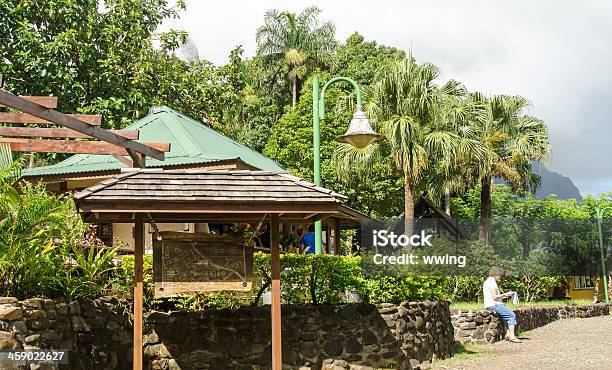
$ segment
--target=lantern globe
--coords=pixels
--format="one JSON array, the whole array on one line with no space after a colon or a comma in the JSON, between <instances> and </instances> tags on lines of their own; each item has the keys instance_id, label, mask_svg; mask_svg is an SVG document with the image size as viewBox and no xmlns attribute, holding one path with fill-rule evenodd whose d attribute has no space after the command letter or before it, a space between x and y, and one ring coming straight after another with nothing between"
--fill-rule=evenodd
<instances>
[{"instance_id":1,"label":"lantern globe","mask_svg":"<svg viewBox=\"0 0 612 370\"><path fill-rule=\"evenodd\" d=\"M337 140L341 142L347 143L359 149L363 149L374 142L381 139L381 135L375 132L372 128L367 117L359 105L350 122L349 127L345 134L338 137Z\"/></svg>"}]
</instances>

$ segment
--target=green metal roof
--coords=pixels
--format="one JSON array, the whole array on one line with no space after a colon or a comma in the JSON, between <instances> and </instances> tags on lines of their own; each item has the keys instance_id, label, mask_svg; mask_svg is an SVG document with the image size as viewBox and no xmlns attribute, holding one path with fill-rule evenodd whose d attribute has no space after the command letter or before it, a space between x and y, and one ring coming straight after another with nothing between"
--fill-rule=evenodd
<instances>
[{"instance_id":1,"label":"green metal roof","mask_svg":"<svg viewBox=\"0 0 612 370\"><path fill-rule=\"evenodd\" d=\"M278 163L198 122L166 106L157 107L157 110L124 129L140 130L139 142L162 142L171 144L170 152L165 153L165 161L160 161L148 157L146 163L147 167L161 167L205 163L238 159L258 169L287 172ZM29 177L114 170L118 170L128 166L109 155L76 154L57 164L33 168L24 171L23 175Z\"/></svg>"}]
</instances>

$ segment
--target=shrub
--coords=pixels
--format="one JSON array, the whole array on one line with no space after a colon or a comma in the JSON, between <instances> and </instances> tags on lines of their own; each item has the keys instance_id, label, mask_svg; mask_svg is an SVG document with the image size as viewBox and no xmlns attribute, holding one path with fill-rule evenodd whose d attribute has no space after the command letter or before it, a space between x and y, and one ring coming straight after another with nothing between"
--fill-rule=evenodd
<instances>
[{"instance_id":1,"label":"shrub","mask_svg":"<svg viewBox=\"0 0 612 370\"><path fill-rule=\"evenodd\" d=\"M281 276L282 298L286 303L297 304L311 303L316 304L323 303L332 304L341 303L346 301L343 293L347 290L357 292L365 302L373 303L390 302L394 303L406 300L436 300L445 298L445 287L448 283L445 276L389 276L363 277L360 264L360 257L321 255L281 255ZM268 290L270 285L270 254L256 253L254 259L254 274L265 282L258 288L255 302L259 301L260 294Z\"/></svg>"},{"instance_id":2,"label":"shrub","mask_svg":"<svg viewBox=\"0 0 612 370\"><path fill-rule=\"evenodd\" d=\"M115 254L115 249L104 249L88 226L84 224L76 211L73 200L68 196L47 193L44 186L25 183L20 187L20 192L16 192L3 177L8 175L6 171L0 171L0 251L0 295L13 296L22 299L34 296L54 297L64 295L76 297L86 296L90 297L102 294L108 285L113 267L112 260Z\"/></svg>"},{"instance_id":3,"label":"shrub","mask_svg":"<svg viewBox=\"0 0 612 370\"><path fill-rule=\"evenodd\" d=\"M113 284L118 291L128 296L132 296L135 282L134 275L134 255L127 255L122 257L113 279ZM143 257L143 301L146 306L150 306L152 303L154 295L153 268L153 256L145 254Z\"/></svg>"},{"instance_id":4,"label":"shrub","mask_svg":"<svg viewBox=\"0 0 612 370\"><path fill-rule=\"evenodd\" d=\"M292 304L336 304L346 302L345 291L356 291L367 303L400 302L406 300L436 300L445 298L445 288L448 284L448 278L441 276L424 276L392 277L388 276L363 278L359 257L344 256L283 254L280 259L281 269L281 286L283 303ZM254 254L253 274L255 279L251 293L232 292L188 293L180 296L154 300L153 293L152 255L144 255L144 304L148 307L171 309L202 309L208 307L235 308L249 303L255 305L261 303L261 295L271 288L271 255L258 252ZM122 260L114 280L117 289L131 296L133 291L134 277L133 279L134 261L133 256L125 256Z\"/></svg>"},{"instance_id":5,"label":"shrub","mask_svg":"<svg viewBox=\"0 0 612 370\"><path fill-rule=\"evenodd\" d=\"M506 277L500 280L498 285L502 291L516 291L523 302L531 302L549 298L555 288L561 286L563 281L563 277L525 275L520 277ZM482 288L485 277L477 276L456 276L449 279L449 284L446 293L450 300L455 301L482 301Z\"/></svg>"},{"instance_id":6,"label":"shrub","mask_svg":"<svg viewBox=\"0 0 612 370\"><path fill-rule=\"evenodd\" d=\"M439 300L446 299L445 287L448 283L447 278L443 276L377 276L366 279L366 286L363 292L365 302L378 303L384 302L393 303L398 303L404 301L429 300Z\"/></svg>"},{"instance_id":7,"label":"shrub","mask_svg":"<svg viewBox=\"0 0 612 370\"><path fill-rule=\"evenodd\" d=\"M446 292L448 299L452 301L477 301L482 298L482 289L484 281L487 278L483 276L465 275L467 276L455 276L449 277Z\"/></svg>"},{"instance_id":8,"label":"shrub","mask_svg":"<svg viewBox=\"0 0 612 370\"><path fill-rule=\"evenodd\" d=\"M538 301L550 297L555 287L560 287L563 282L563 277L551 276L541 276L525 275L527 276L506 278L502 279L499 284L504 291L512 290L517 292L521 300L528 302Z\"/></svg>"},{"instance_id":9,"label":"shrub","mask_svg":"<svg viewBox=\"0 0 612 370\"><path fill-rule=\"evenodd\" d=\"M361 276L361 270L358 257L322 255L311 255L283 254L280 259L281 269L281 288L283 301L290 304L301 304L310 302L315 304L322 303L339 303L344 302L343 293L347 290L362 291L364 284L364 280ZM261 279L263 283L261 287L254 287L256 294L254 303L258 303L262 293L270 289L271 281L271 255L255 252L254 259L254 275L256 279Z\"/></svg>"},{"instance_id":10,"label":"shrub","mask_svg":"<svg viewBox=\"0 0 612 370\"><path fill-rule=\"evenodd\" d=\"M216 292L202 292L185 294L177 297L172 297L161 300L156 300L155 303L157 306L161 306L162 302L175 308L179 309L196 310L200 310L211 307L215 307L221 309L227 308L230 309L235 309L250 303L251 295L243 292L225 291L218 291Z\"/></svg>"}]
</instances>

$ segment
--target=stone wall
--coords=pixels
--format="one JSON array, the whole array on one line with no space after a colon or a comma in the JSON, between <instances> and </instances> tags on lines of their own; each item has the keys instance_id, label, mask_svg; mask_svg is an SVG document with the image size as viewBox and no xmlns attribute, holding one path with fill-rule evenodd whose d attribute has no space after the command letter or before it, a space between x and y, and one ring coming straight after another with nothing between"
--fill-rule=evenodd
<instances>
[{"instance_id":1,"label":"stone wall","mask_svg":"<svg viewBox=\"0 0 612 370\"><path fill-rule=\"evenodd\" d=\"M71 350L70 361L74 369L128 368L132 365L124 365L132 361L131 347L132 343L132 330L129 319L129 306L127 302L106 297L93 301L67 301L63 299L50 299L34 298L21 301L10 297L0 297L0 349L46 349L50 348Z\"/></svg>"},{"instance_id":2,"label":"stone wall","mask_svg":"<svg viewBox=\"0 0 612 370\"><path fill-rule=\"evenodd\" d=\"M448 302L405 302L399 305L389 304L372 305L358 304L333 306L329 305L282 306L283 361L288 368L321 368L348 369L387 368L400 369L436 358L444 358L453 354L454 342ZM71 363L73 369L131 369L132 341L128 302L109 298L102 298L92 301L74 301L41 299L37 298L21 301L11 298L0 298L0 349L39 348L59 348L72 350ZM269 307L244 307L237 310L221 310L211 309L203 311L151 312L145 314L144 354L146 367L156 369L269 369L271 359L271 328Z\"/></svg>"},{"instance_id":3,"label":"stone wall","mask_svg":"<svg viewBox=\"0 0 612 370\"><path fill-rule=\"evenodd\" d=\"M455 338L460 342L492 343L503 339L506 333L506 325L497 314L487 310L458 310L452 313L451 317L455 332ZM514 310L517 317L517 330L522 331L531 330L538 327L543 326L559 319L576 318L585 318L597 316L608 315L610 311L610 306L603 304L590 304L592 305L570 306L532 307L522 307Z\"/></svg>"},{"instance_id":4,"label":"stone wall","mask_svg":"<svg viewBox=\"0 0 612 370\"><path fill-rule=\"evenodd\" d=\"M410 360L429 361L436 357L448 357L452 352L454 344L448 302L407 302L399 305L385 304L375 306L358 304L335 306L328 305L283 307L282 316L283 362L290 368L320 368L324 366L340 368L359 365L379 368L408 369ZM148 315L145 343L145 356L153 368L168 369L177 365L183 368L266 368L270 368L271 348L270 342L271 330L269 307L245 307L238 310L208 310L201 312L175 312L169 313L153 312Z\"/></svg>"}]
</instances>

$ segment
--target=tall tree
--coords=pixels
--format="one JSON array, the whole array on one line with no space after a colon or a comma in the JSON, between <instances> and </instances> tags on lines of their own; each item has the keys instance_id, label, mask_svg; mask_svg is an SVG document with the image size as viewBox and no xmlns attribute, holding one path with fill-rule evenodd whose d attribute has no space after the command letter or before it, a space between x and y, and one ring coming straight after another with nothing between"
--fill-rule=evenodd
<instances>
[{"instance_id":1,"label":"tall tree","mask_svg":"<svg viewBox=\"0 0 612 370\"><path fill-rule=\"evenodd\" d=\"M478 129L485 117L481 104L463 97L451 96L445 96L444 103L441 109L437 109L435 122L439 129L454 132L457 136L455 155L438 158L435 164L428 171L425 179L427 192L430 198L437 201L443 198L443 205L447 214L451 216L451 195L464 194L473 187L479 184L477 176L478 171L474 171L474 166L482 162L475 159L482 159L485 148L479 140Z\"/></svg>"},{"instance_id":2,"label":"tall tree","mask_svg":"<svg viewBox=\"0 0 612 370\"><path fill-rule=\"evenodd\" d=\"M121 118L133 119L147 110L151 100L151 92L159 91L149 83L157 81L165 75L157 66L163 63L156 55L163 52L154 50L151 40L159 37L163 47L167 49L177 47L186 34L180 31L161 35L154 33L163 20L179 16L177 11L185 5L180 0L175 7L169 7L166 0L108 0L99 8L99 1L91 0L80 1L66 0L32 1L8 0L0 2L0 73L4 74L7 89L19 94L30 95L52 95L61 96L59 109L65 112L74 112L83 107L96 107L104 115L104 124L113 127L121 126Z\"/></svg>"},{"instance_id":3,"label":"tall tree","mask_svg":"<svg viewBox=\"0 0 612 370\"><path fill-rule=\"evenodd\" d=\"M404 180L404 200L405 232L409 235L413 230L415 193L424 183L423 178L425 173L436 165L441 158L453 158L462 151L461 146L462 142L459 136L445 120L440 112L445 109L449 99L465 95L465 91L462 85L452 80L440 87L433 82L439 75L439 69L431 63L417 64L410 54L409 56L392 62L382 70L377 83L373 86L372 98L365 106L371 119L378 124L386 139L383 143L360 150L341 145L337 153L339 173L359 169L366 175L375 160L380 155L378 151L387 147L397 169L402 172Z\"/></svg>"},{"instance_id":4,"label":"tall tree","mask_svg":"<svg viewBox=\"0 0 612 370\"><path fill-rule=\"evenodd\" d=\"M488 98L478 92L470 95L470 100L481 104L484 114L484 118L479 128L479 140L485 148L483 156L475 159L473 168L478 171L481 188L480 197L480 234L479 238L482 243L489 244L491 240L491 192L493 177L500 178L508 182L512 189L519 194L530 190L534 192L539 185L539 177L531 171L531 162L535 160L545 160L550 151L547 128L544 122L523 113L524 109L529 106L529 102L521 96L495 95Z\"/></svg>"},{"instance_id":5,"label":"tall tree","mask_svg":"<svg viewBox=\"0 0 612 370\"><path fill-rule=\"evenodd\" d=\"M324 65L329 59L337 44L335 37L335 26L330 22L321 23L319 19L320 9L313 6L305 9L299 14L274 9L267 11L264 17L264 25L258 28L256 35L257 47L257 54L262 57L269 67L276 69L275 77L285 73L291 84L292 96L292 109L295 109L297 99L299 82L315 67Z\"/></svg>"}]
</instances>

